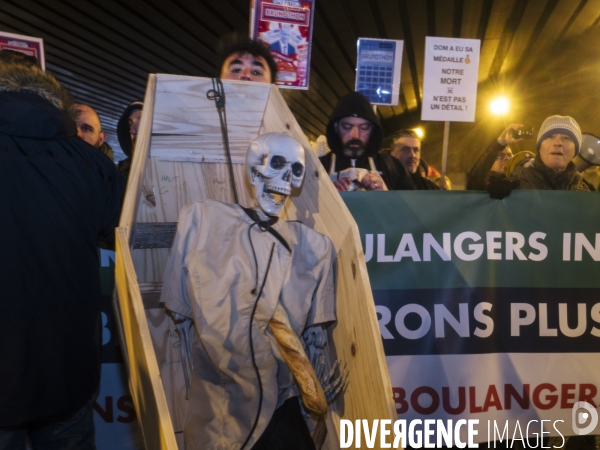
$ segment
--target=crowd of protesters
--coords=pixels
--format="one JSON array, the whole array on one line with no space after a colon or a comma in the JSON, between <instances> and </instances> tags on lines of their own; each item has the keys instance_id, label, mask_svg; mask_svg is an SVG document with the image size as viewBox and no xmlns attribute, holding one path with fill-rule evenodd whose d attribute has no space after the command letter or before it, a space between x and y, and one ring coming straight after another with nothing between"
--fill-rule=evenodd
<instances>
[{"instance_id":1,"label":"crowd of protesters","mask_svg":"<svg viewBox=\"0 0 600 450\"><path fill-rule=\"evenodd\" d=\"M99 265L96 243L113 241L132 160L143 107L142 101L134 101L125 108L116 128L119 144L126 157L116 165L98 114L89 105L77 104L55 78L41 70L34 58L3 49L0 53L0 182L5 192L0 208L11 216L0 225L5 241L0 279L4 291L0 308L0 354L3 360L0 370L0 448L21 448L26 435L36 444L49 443L58 448L95 449L92 405L99 388L101 343ZM329 119L325 139L319 141L326 150L319 158L338 191L438 190L440 174L423 160L421 153L421 139L413 130L399 129L387 137L388 151L382 151L384 137L382 125L367 98L353 91L340 98ZM591 183L585 181L572 161L582 149L582 133L572 117L553 115L544 120L537 135L535 151L512 154L510 146L520 140L512 135L522 125L510 124L484 153L468 175L467 189L487 190L493 199L503 199L516 189L570 190L583 191L595 190ZM223 47L220 78L270 83L276 79L277 67L268 49L258 42L236 38ZM443 188L451 188L448 179Z\"/></svg>"}]
</instances>

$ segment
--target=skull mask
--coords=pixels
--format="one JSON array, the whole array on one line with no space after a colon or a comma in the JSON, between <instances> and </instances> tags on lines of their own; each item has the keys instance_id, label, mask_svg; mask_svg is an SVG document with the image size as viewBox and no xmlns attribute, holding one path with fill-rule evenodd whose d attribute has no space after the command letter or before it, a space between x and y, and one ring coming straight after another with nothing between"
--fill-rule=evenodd
<instances>
[{"instance_id":1,"label":"skull mask","mask_svg":"<svg viewBox=\"0 0 600 450\"><path fill-rule=\"evenodd\" d=\"M270 216L279 216L282 212L288 197L292 191L292 187L300 187L303 181L305 170L305 157L304 150L300 143L288 135L280 133L265 133L251 141L246 157L246 168L255 191L255 196L261 209Z\"/></svg>"}]
</instances>

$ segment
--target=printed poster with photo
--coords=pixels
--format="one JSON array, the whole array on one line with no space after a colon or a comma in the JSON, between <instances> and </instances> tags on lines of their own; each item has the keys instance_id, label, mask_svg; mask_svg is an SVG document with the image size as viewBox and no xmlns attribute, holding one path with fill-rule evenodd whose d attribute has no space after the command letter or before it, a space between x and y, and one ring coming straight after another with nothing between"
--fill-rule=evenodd
<instances>
[{"instance_id":1,"label":"printed poster with photo","mask_svg":"<svg viewBox=\"0 0 600 450\"><path fill-rule=\"evenodd\" d=\"M284 88L309 89L310 56L315 0L253 0L251 8L251 38L259 39L268 45L277 64L278 72L276 84Z\"/></svg>"},{"instance_id":2,"label":"printed poster with photo","mask_svg":"<svg viewBox=\"0 0 600 450\"><path fill-rule=\"evenodd\" d=\"M38 59L43 70L45 70L45 57L44 52L43 39L39 38L21 35L0 31L0 50L8 49L6 50L18 51Z\"/></svg>"}]
</instances>

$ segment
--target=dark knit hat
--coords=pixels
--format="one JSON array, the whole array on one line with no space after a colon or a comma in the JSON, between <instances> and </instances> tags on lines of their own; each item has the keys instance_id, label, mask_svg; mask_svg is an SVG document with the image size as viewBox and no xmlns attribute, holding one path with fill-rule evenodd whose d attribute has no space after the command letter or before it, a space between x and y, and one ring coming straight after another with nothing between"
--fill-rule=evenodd
<instances>
[{"instance_id":1,"label":"dark knit hat","mask_svg":"<svg viewBox=\"0 0 600 450\"><path fill-rule=\"evenodd\" d=\"M132 143L131 139L129 121L129 117L134 110L143 110L143 102L139 101L131 102L124 111L119 120L117 126L117 137L121 148L124 154L131 157L132 149Z\"/></svg>"},{"instance_id":2,"label":"dark knit hat","mask_svg":"<svg viewBox=\"0 0 600 450\"><path fill-rule=\"evenodd\" d=\"M570 136L575 145L575 157L579 153L582 141L582 136L580 128L576 121L571 116L563 116L555 115L549 117L545 120L540 128L537 139L536 151L538 152L542 141L554 134L562 134Z\"/></svg>"}]
</instances>

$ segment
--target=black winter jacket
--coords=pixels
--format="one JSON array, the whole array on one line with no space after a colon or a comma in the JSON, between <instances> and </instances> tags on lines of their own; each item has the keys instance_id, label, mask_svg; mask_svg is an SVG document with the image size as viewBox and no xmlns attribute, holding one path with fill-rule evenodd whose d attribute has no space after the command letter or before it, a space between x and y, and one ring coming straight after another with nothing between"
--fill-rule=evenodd
<instances>
[{"instance_id":1,"label":"black winter jacket","mask_svg":"<svg viewBox=\"0 0 600 450\"><path fill-rule=\"evenodd\" d=\"M0 73L0 188L3 193L0 197L0 235L3 239L0 267L0 427L19 426L33 421L57 419L73 414L88 402L99 386L101 356L101 336L99 259L97 245L98 240L110 241L119 218L125 183L110 160L77 136L75 124L66 113L47 100L53 96L52 87L37 93L35 86L6 84L6 73ZM19 83L31 75L20 73L15 78Z\"/></svg>"},{"instance_id":2,"label":"black winter jacket","mask_svg":"<svg viewBox=\"0 0 600 450\"><path fill-rule=\"evenodd\" d=\"M387 154L378 153L381 147L383 136L383 131L378 118L374 112L368 99L358 92L351 92L340 99L329 120L326 133L329 148L336 157L334 172L339 172L352 166L350 158L344 156L341 143L334 124L344 117L358 117L371 121L374 126L365 149L365 154L357 158L355 167L359 168L370 169L368 157L372 157L376 166L388 188L392 190L414 190L415 186L406 168L395 158ZM330 173L332 153L319 158L327 172Z\"/></svg>"}]
</instances>

